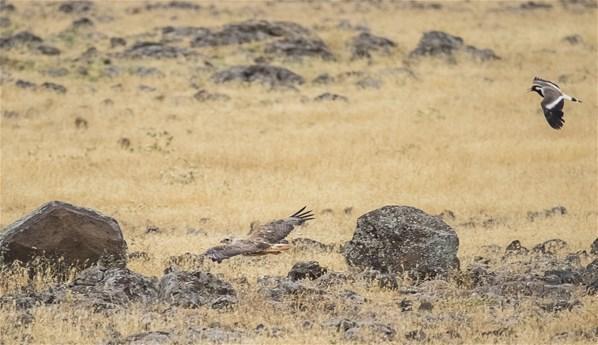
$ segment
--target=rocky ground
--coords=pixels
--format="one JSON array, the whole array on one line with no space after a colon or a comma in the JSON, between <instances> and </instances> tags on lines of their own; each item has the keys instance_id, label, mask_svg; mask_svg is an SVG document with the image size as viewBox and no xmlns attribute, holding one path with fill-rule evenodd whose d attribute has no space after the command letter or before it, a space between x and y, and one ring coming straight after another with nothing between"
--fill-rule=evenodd
<instances>
[{"instance_id":1,"label":"rocky ground","mask_svg":"<svg viewBox=\"0 0 598 345\"><path fill-rule=\"evenodd\" d=\"M596 0L482 2L253 2L129 1L125 2L75 1L45 2L0 0L0 66L2 150L0 266L0 344L32 343L115 344L258 343L548 343L598 343L598 216L595 114L598 106L590 91L596 87ZM318 218L288 238L293 249L278 256L238 257L216 265L198 254L229 236L244 236L250 223L283 216L306 203L314 206ZM555 81L585 103L566 105L566 126L558 133L548 127L539 111L539 97L524 94L535 73ZM62 213L41 220L34 212L27 222L12 223L38 206L54 198L99 209L111 217L76 210L83 222ZM59 218L70 226L56 227ZM381 207L398 204L418 207Z\"/></svg>"}]
</instances>

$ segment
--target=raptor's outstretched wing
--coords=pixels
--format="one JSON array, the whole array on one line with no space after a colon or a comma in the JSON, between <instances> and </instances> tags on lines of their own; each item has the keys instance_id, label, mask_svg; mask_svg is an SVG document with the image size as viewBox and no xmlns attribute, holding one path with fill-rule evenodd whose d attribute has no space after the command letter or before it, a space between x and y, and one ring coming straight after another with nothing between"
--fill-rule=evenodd
<instances>
[{"instance_id":1,"label":"raptor's outstretched wing","mask_svg":"<svg viewBox=\"0 0 598 345\"><path fill-rule=\"evenodd\" d=\"M267 249L271 246L269 243L251 240L236 240L228 244L213 247L207 250L204 255L214 261L220 262L225 259L235 256L240 255L246 255L255 254L263 251Z\"/></svg>"},{"instance_id":2,"label":"raptor's outstretched wing","mask_svg":"<svg viewBox=\"0 0 598 345\"><path fill-rule=\"evenodd\" d=\"M303 224L307 221L311 220L315 218L312 211L305 211L306 206L287 218L274 221L263 225L251 232L249 239L275 244L278 243L286 237L295 227Z\"/></svg>"}]
</instances>

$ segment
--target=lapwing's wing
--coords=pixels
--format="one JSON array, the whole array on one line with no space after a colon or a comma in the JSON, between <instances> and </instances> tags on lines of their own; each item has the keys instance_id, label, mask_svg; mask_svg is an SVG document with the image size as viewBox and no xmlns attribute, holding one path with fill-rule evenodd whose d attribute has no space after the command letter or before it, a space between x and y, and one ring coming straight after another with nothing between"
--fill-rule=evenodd
<instances>
[{"instance_id":1,"label":"lapwing's wing","mask_svg":"<svg viewBox=\"0 0 598 345\"><path fill-rule=\"evenodd\" d=\"M562 110L564 106L564 98L562 94L558 91L552 88L543 88L544 97L541 103L541 106L547 121L552 128L557 129L562 129L564 122L564 114Z\"/></svg>"}]
</instances>

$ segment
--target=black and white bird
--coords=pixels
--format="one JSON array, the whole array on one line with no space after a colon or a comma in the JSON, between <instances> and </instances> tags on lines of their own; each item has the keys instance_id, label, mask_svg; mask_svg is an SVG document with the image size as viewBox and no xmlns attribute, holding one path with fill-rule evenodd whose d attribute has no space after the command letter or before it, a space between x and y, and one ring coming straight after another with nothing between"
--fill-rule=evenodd
<instances>
[{"instance_id":1,"label":"black and white bird","mask_svg":"<svg viewBox=\"0 0 598 345\"><path fill-rule=\"evenodd\" d=\"M562 110L564 105L564 100L568 100L581 103L581 101L564 93L556 83L536 77L534 77L531 89L528 91L536 91L543 99L541 103L541 107L543 111L547 121L552 128L557 129L561 129L565 121L563 118L564 114Z\"/></svg>"}]
</instances>

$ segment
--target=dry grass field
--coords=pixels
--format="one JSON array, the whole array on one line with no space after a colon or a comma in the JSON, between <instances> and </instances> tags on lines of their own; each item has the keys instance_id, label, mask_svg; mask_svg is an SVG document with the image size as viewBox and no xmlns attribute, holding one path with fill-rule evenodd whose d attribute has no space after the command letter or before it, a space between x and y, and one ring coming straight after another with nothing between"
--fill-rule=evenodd
<instances>
[{"instance_id":1,"label":"dry grass field","mask_svg":"<svg viewBox=\"0 0 598 345\"><path fill-rule=\"evenodd\" d=\"M552 8L526 9L523 2L498 1L442 2L440 10L420 2L264 2L258 1L198 2L201 10L143 9L147 1L96 1L93 11L81 14L57 12L58 4L47 1L13 1L16 10L0 12L11 21L0 30L6 36L26 29L62 51L58 56L42 55L24 47L0 50L1 76L0 228L4 227L48 200L60 200L96 209L119 220L130 250L148 252L150 260L130 260L128 267L144 275L160 277L170 256L202 252L228 236L244 236L251 222L285 217L304 205L314 209L318 218L289 237L304 237L339 245L351 239L358 216L384 205L411 205L434 215L449 209L457 216L447 221L459 235L461 267L465 267L490 244L504 247L516 238L528 247L556 237L567 242L571 252L588 249L598 232L598 65L597 9L546 1ZM303 321L323 322L331 317L315 305L304 310L276 309L255 292L254 283L262 275L285 275L296 261L314 260L334 271L348 271L342 254L292 250L277 256L235 258L207 268L232 283L240 293L239 304L229 312L136 305L108 315L64 304L34 308L32 323L19 323L20 314L12 308L0 308L0 344L96 344L106 342L113 334L128 335L144 331L183 329L193 324L215 324L252 331L259 323L282 329L281 335L254 334L230 342L277 344L345 343L349 341L333 328L305 328ZM359 313L373 314L396 330L395 342L418 342L404 335L415 329L425 329L424 343L594 343L598 335L555 338L561 332L591 332L598 323L598 302L595 296L579 296L584 306L559 313L538 313L533 307L493 308L481 299L460 294L454 282L430 289L447 292L424 318L416 311L401 314L397 306L401 293L355 283L349 287L367 299ZM118 50L110 47L110 37L123 37L131 43L168 25L214 27L250 19L293 21L314 31L336 56L336 60L273 58L272 65L284 66L307 80L295 89L271 89L260 84L213 83L211 73L238 64L250 64L260 53L261 42L217 47L192 48L198 56L167 59L109 57L120 73L108 77L100 58L86 63L79 56L93 45L103 57ZM453 64L442 58L408 58L425 31L438 30L462 37L466 44L493 49L501 60L480 62L458 52ZM584 103L565 103L565 127L558 131L549 127L541 113L538 94L527 92L535 75L555 81L569 94L582 99ZM357 32L338 25L343 20L395 41L398 47L389 55L374 53L371 60L353 60L347 43ZM335 75L356 70L383 82L380 88L361 89L350 78L325 85L310 82L322 73ZM48 80L66 86L66 94L14 86L18 79L40 84ZM565 206L568 214L529 222L526 214L557 206ZM14 275L0 283L0 296L25 285L25 278ZM225 94L231 99L201 102L193 98L198 88ZM316 102L311 99L325 91L347 96L348 102ZM93 20L93 27L72 30L72 21L84 16ZM141 66L156 68L161 73L142 77L129 72ZM60 67L68 69L67 76L51 77L46 71ZM564 37L577 34L583 39L578 45L562 41ZM461 337L434 337L457 329ZM374 334L362 337L361 342L377 342ZM159 232L145 233L148 226L159 227ZM489 226L474 221L495 219ZM76 126L76 118L84 119L87 124ZM50 283L40 278L38 289ZM234 283L247 277L248 285Z\"/></svg>"}]
</instances>

